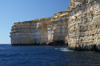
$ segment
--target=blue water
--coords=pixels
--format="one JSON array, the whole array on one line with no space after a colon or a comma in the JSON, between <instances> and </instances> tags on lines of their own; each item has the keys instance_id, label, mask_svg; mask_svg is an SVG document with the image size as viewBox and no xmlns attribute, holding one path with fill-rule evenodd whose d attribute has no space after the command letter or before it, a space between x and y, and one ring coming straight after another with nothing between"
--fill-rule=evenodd
<instances>
[{"instance_id":1,"label":"blue water","mask_svg":"<svg viewBox=\"0 0 100 66\"><path fill-rule=\"evenodd\" d=\"M100 66L100 54L99 52L87 51L76 51L70 50L66 47L54 46L55 47L51 46L18 46L4 45L0 45L0 66Z\"/></svg>"}]
</instances>

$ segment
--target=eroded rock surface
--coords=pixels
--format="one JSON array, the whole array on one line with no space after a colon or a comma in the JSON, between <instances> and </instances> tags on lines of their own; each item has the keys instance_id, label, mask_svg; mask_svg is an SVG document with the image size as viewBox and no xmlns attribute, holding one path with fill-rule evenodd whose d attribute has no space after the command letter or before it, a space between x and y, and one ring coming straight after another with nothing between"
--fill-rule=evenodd
<instances>
[{"instance_id":1,"label":"eroded rock surface","mask_svg":"<svg viewBox=\"0 0 100 66\"><path fill-rule=\"evenodd\" d=\"M69 48L73 49L86 50L100 50L100 0L71 0L68 9L65 11L54 14L54 16L52 17L40 19L36 19L36 20L22 22L16 23L13 25L11 33L11 40L12 44L53 44L66 43L66 44L68 43Z\"/></svg>"},{"instance_id":2,"label":"eroded rock surface","mask_svg":"<svg viewBox=\"0 0 100 66\"><path fill-rule=\"evenodd\" d=\"M71 0L70 3L70 7L69 5L68 10L70 14L70 16L68 22L68 29L69 33L68 44L70 48L75 49L83 50L87 49L92 50L96 50L100 49L100 0Z\"/></svg>"},{"instance_id":3,"label":"eroded rock surface","mask_svg":"<svg viewBox=\"0 0 100 66\"><path fill-rule=\"evenodd\" d=\"M67 24L68 19L68 15L67 11L62 12L56 13L53 17L38 19L36 19L31 21L19 22L14 24L11 31L11 41L12 45L16 45L20 44L24 45L24 44L28 45L31 44L31 45L36 44L43 45L41 44L46 44L49 45L47 44L55 45L53 44L58 45L60 41L60 45L62 41L64 43L68 43L66 36L67 37L68 35L68 27L67 29L68 23Z\"/></svg>"}]
</instances>

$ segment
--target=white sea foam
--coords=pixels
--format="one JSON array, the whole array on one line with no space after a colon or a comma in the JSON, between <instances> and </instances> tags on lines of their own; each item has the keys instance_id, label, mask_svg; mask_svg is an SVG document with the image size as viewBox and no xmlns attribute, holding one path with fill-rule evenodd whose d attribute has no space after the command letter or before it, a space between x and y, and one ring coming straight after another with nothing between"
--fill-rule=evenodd
<instances>
[{"instance_id":1,"label":"white sea foam","mask_svg":"<svg viewBox=\"0 0 100 66\"><path fill-rule=\"evenodd\" d=\"M58 50L63 52L67 52L74 51L67 48L63 47L65 48L55 48L55 50Z\"/></svg>"}]
</instances>

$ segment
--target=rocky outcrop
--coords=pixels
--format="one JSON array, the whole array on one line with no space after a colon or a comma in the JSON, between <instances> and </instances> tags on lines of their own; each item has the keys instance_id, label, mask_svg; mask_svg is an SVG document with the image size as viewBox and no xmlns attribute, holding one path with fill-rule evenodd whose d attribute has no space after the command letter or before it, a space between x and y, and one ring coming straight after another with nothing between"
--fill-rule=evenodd
<instances>
[{"instance_id":1,"label":"rocky outcrop","mask_svg":"<svg viewBox=\"0 0 100 66\"><path fill-rule=\"evenodd\" d=\"M68 28L69 34L68 45L71 49L88 50L100 50L100 1L98 0L71 0L70 3L70 7L69 5L68 10L70 15L68 23Z\"/></svg>"},{"instance_id":2,"label":"rocky outcrop","mask_svg":"<svg viewBox=\"0 0 100 66\"><path fill-rule=\"evenodd\" d=\"M15 45L22 44L48 44L57 44L58 46L59 42L61 44L68 43L69 48L73 49L82 50L100 50L100 20L100 1L98 0L71 0L68 9L65 11L54 14L54 16L52 17L40 19L38 19L30 21L20 22L14 24L11 31L11 43Z\"/></svg>"},{"instance_id":3,"label":"rocky outcrop","mask_svg":"<svg viewBox=\"0 0 100 66\"><path fill-rule=\"evenodd\" d=\"M36 44L43 45L43 44L50 45L48 44L53 45L63 45L64 43L68 43L67 38L66 38L68 35L68 27L67 29L68 23L67 24L68 19L68 15L67 11L62 11L64 12L60 12L55 14L54 15L53 17L38 19L33 20L29 21L19 22L14 24L11 31L11 41L12 45L32 45Z\"/></svg>"}]
</instances>

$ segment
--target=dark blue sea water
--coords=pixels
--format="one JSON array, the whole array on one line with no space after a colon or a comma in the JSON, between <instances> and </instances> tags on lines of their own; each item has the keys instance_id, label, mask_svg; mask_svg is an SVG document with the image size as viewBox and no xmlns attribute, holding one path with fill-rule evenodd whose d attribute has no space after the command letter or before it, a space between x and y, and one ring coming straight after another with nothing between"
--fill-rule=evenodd
<instances>
[{"instance_id":1,"label":"dark blue sea water","mask_svg":"<svg viewBox=\"0 0 100 66\"><path fill-rule=\"evenodd\" d=\"M15 46L7 45L3 44L5 45L0 45L0 66L100 66L100 54L99 52L87 51L76 51L70 50L66 47L54 46L55 47L51 46Z\"/></svg>"}]
</instances>

